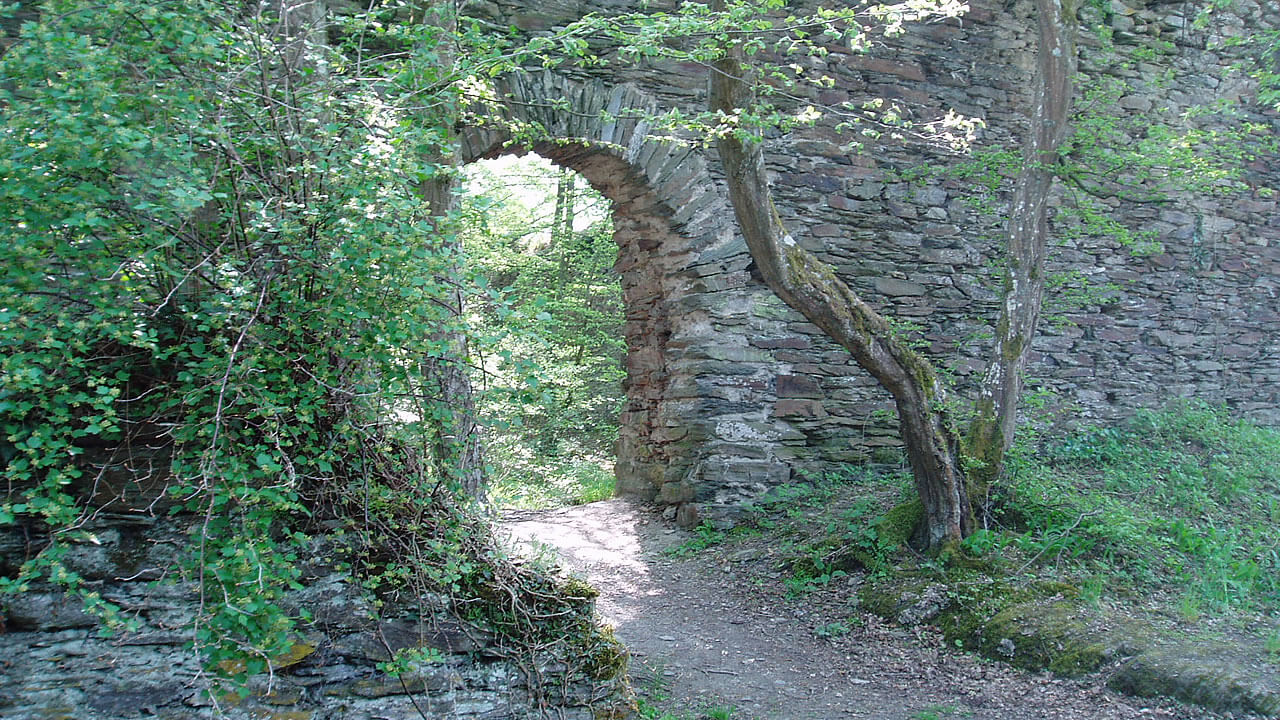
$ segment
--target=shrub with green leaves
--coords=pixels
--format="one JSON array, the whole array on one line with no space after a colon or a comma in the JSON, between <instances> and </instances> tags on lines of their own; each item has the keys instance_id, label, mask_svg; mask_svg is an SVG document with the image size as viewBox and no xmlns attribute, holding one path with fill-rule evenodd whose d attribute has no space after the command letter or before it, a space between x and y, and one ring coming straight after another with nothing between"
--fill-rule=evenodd
<instances>
[{"instance_id":1,"label":"shrub with green leaves","mask_svg":"<svg viewBox=\"0 0 1280 720\"><path fill-rule=\"evenodd\" d=\"M434 48L445 38L431 23L366 14L347 17L326 31L310 21L206 0L119 2L49 1L41 5L0 60L0 334L0 452L7 491L0 501L0 526L24 525L34 539L33 556L14 576L0 578L0 599L45 579L82 594L88 607L110 620L116 611L60 561L65 548L95 513L167 510L194 519L185 577L197 582L201 601L192 641L213 662L248 657L250 670L287 645L294 622L277 601L298 582L300 547L318 528L337 529L342 557L371 590L415 596L429 590L475 602L496 581L554 600L553 591L502 565L484 523L470 517L454 477L457 407L425 366L461 362L454 339L468 331L456 299L473 288L452 237L452 220L426 204L424 188L453 172L432 159L446 156L452 94Z\"/></svg>"}]
</instances>

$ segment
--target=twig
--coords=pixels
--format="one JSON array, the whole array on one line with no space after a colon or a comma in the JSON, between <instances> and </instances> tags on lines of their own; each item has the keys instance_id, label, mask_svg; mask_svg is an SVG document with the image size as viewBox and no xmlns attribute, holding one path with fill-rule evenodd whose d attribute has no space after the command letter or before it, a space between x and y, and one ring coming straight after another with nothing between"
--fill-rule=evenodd
<instances>
[{"instance_id":1,"label":"twig","mask_svg":"<svg viewBox=\"0 0 1280 720\"><path fill-rule=\"evenodd\" d=\"M1076 528L1085 518L1095 516L1102 513L1101 508L1093 511L1084 513L1079 516L1071 526L1066 528L1058 533L1060 538L1065 538L1068 533ZM1013 574L1020 575L1050 548L1046 545Z\"/></svg>"}]
</instances>

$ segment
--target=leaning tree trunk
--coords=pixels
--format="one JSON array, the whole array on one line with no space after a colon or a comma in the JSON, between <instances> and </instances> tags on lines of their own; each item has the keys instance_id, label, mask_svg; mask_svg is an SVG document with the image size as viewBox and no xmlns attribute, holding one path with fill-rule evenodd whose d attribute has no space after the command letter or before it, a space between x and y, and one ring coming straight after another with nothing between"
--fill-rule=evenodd
<instances>
[{"instance_id":1,"label":"leaning tree trunk","mask_svg":"<svg viewBox=\"0 0 1280 720\"><path fill-rule=\"evenodd\" d=\"M1059 150L1066 133L1073 96L1073 81L1077 64L1075 42L1075 0L1036 0L1039 31L1039 48L1030 133L1023 149L1023 166L1017 180L1007 234L1006 264L1001 313L997 324L995 350L985 372L966 442L972 498L979 502L985 501L991 483L999 475L1005 453L1012 444L1016 423L1018 402L1024 388L1024 374L1041 307L1045 284L1044 268L1048 237L1048 201L1054 181Z\"/></svg>"},{"instance_id":2,"label":"leaning tree trunk","mask_svg":"<svg viewBox=\"0 0 1280 720\"><path fill-rule=\"evenodd\" d=\"M836 276L833 269L799 246L786 231L775 208L767 182L761 144L729 132L718 140L717 149L725 170L731 203L752 257L769 287L782 299L840 344L893 395L898 411L900 427L924 510L922 544L931 551L962 539L975 527L960 461L959 444L947 418L945 391L929 361L898 341L888 323ZM752 99L742 49L734 45L712 70L711 109L731 118Z\"/></svg>"}]
</instances>

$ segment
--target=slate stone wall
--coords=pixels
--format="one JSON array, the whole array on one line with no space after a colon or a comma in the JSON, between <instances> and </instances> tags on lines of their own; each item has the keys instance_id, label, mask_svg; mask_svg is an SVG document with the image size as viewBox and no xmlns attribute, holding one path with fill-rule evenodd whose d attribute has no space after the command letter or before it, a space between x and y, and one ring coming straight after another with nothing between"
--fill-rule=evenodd
<instances>
[{"instance_id":1,"label":"slate stone wall","mask_svg":"<svg viewBox=\"0 0 1280 720\"><path fill-rule=\"evenodd\" d=\"M83 576L87 589L122 607L124 617L138 623L137 629L102 637L99 620L84 613L81 600L39 583L28 592L4 599L0 614L0 716L9 720L84 720L158 717L180 720L227 718L238 720L312 720L538 718L592 720L626 708L628 694L623 678L594 678L582 659L543 657L532 663L515 661L499 641L451 619L443 599L423 598L423 604L398 612L389 606L376 611L345 575L303 560L303 589L286 596L290 611L308 610L314 620L301 626L289 651L273 660L273 671L251 678L244 699L227 689L208 692L213 685L199 653L191 649L193 615L201 603L193 584L180 577L179 567L191 540L184 520L160 520L139 515L107 515L88 526L97 542L73 541L67 556L68 567ZM377 666L403 647L439 650L444 659L395 678ZM20 531L0 534L0 566L22 559L26 548ZM313 557L331 557L332 551L318 550Z\"/></svg>"},{"instance_id":2,"label":"slate stone wall","mask_svg":"<svg viewBox=\"0 0 1280 720\"><path fill-rule=\"evenodd\" d=\"M718 514L806 471L825 472L869 458L890 459L899 440L888 396L838 348L760 285L733 224L713 152L698 151L686 157L700 168L680 178L705 184L693 209L661 192L649 220L662 227L661 251L648 251L621 219L618 236L623 284L661 305L667 334L661 346L629 324L631 392L619 454L620 489L678 506L685 521ZM1112 419L1180 397L1223 403L1260 422L1280 425L1280 222L1273 190L1280 189L1280 158L1270 149L1242 169L1247 190L1219 196L1176 191L1158 204L1101 200L1123 227L1153 233L1146 248L1123 247L1114 237L1082 235L1067 215L1056 216L1050 270L1062 283L1050 297L1028 374L1032 387L1068 420ZM982 196L974 179L946 171L967 159L914 137L869 139L855 152L831 122L768 140L767 158L780 211L799 241L832 263L856 291L904 322L904 333L924 348L964 394L971 393L990 351L990 328L997 312L996 273L1006 189ZM867 56L833 46L826 59L806 61L810 71L835 77L834 87L800 99L829 105L882 98L901 103L908 117L924 122L951 110L984 122L972 152L1020 151L1032 86L1036 31L1028 2L977 2L965 18L917 28L898 38L881 39ZM1088 82L1110 77L1128 84L1114 111L1115 121L1178 122L1185 111L1229 98L1251 119L1280 133L1280 116L1254 103L1249 77L1230 69L1241 51L1225 47L1230 38L1280 22L1275 0L1247 0L1197 26L1203 3L1159 4L1114 0L1082 11L1081 69ZM602 96L621 86L647 108L702 109L706 102L706 70L696 65L672 63L536 74L551 100L582 97L562 88L597 83ZM626 2L473 2L471 11L504 26L542 33L586 12L621 12ZM627 153L648 143L632 127L614 181L643 193L665 170ZM600 130L582 121L610 105L594 99L575 106L580 124L565 136L596 140ZM641 283L628 273L655 259L662 270ZM699 235L690 237L676 217L705 216ZM538 105L537 92L515 92L520 103ZM1123 174L1106 179L1115 189L1129 181ZM628 299L629 319L644 313Z\"/></svg>"},{"instance_id":3,"label":"slate stone wall","mask_svg":"<svg viewBox=\"0 0 1280 720\"><path fill-rule=\"evenodd\" d=\"M546 143L532 149L579 171L615 203L620 275L627 305L627 402L618 452L619 489L667 504L683 523L722 517L771 488L874 456L886 460L897 443L891 404L870 378L754 279L711 153L657 142L639 120L606 120L601 111L705 107L706 71L694 64L534 73L501 81L510 117L538 121L560 137L589 143ZM1075 270L1084 305L1053 310L1065 323L1046 322L1033 347L1032 384L1052 391L1074 418L1114 418L1182 396L1223 403L1263 423L1280 425L1280 244L1280 158L1273 152L1250 162L1242 176L1250 191L1231 196L1183 193L1163 204L1113 204L1124 225L1154 231L1161 251L1138 257L1106 238L1073 237L1068 222L1057 222L1053 271ZM965 392L982 369L996 300L989 263L997 254L1001 215L979 210L972 180L936 172L956 159L919 141L868 141L858 153L828 124L769 139L768 156L781 213L803 244L828 259L865 298L920 326L913 334ZM72 564L101 592L143 623L139 632L99 639L92 620L47 587L6 603L0 646L0 714L7 718L124 717L145 712L169 718L213 717L214 703L200 692L199 661L179 633L196 601L188 584L150 584L186 542L185 529L160 520L104 516L98 544L75 547ZM531 712L526 673L481 639L439 616L392 618L374 626L341 577L315 568L295 602L317 616L276 675L244 701L222 700L231 717L323 718L418 717L415 698L440 718L521 717ZM928 119L950 109L986 121L975 149L1017 149L1025 129L1034 45L1028 4L978 1L964 19L916 29L861 56L837 48L810 69L836 77L836 85L810 99L828 104L882 97L908 102L914 117ZM1115 76L1133 84L1118 105L1130 117L1169 116L1219 99L1251 96L1247 77L1229 73L1234 51L1220 48L1223 39L1280 22L1275 0L1242 0L1201 30L1194 22L1201 5L1112 0L1086 11L1086 21L1108 27L1124 63L1087 32L1081 42L1086 76ZM478 17L531 32L545 31L589 11L621 11L631 3L612 0L485 0L467 6ZM618 696L616 685L594 682L548 658L542 675L565 674L562 717L587 719ZM376 671L386 642L438 646L447 660L402 686ZM463 137L468 159L509 151L499 130L470 128ZM0 561L22 558L22 538L0 537ZM1280 117L1245 102L1253 119L1280 133ZM576 113L558 112L551 104L566 99Z\"/></svg>"}]
</instances>

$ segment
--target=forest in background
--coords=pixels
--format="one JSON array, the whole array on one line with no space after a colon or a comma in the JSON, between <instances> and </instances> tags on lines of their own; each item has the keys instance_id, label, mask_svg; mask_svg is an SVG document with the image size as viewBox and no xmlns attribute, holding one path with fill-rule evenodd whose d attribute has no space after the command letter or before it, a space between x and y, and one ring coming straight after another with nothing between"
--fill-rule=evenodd
<instances>
[{"instance_id":1,"label":"forest in background","mask_svg":"<svg viewBox=\"0 0 1280 720\"><path fill-rule=\"evenodd\" d=\"M587 502L613 496L613 456L623 398L624 311L619 280L613 269L617 254L608 202L574 171L556 168L542 158L533 155L469 165L461 205L463 245L488 284L503 291L506 304L477 304L478 324L503 337L484 357L477 357L479 410L489 420L485 448L490 466L488 495L500 507L542 507L550 504ZM514 396L507 389L517 386L519 370L531 371L524 394Z\"/></svg>"}]
</instances>

